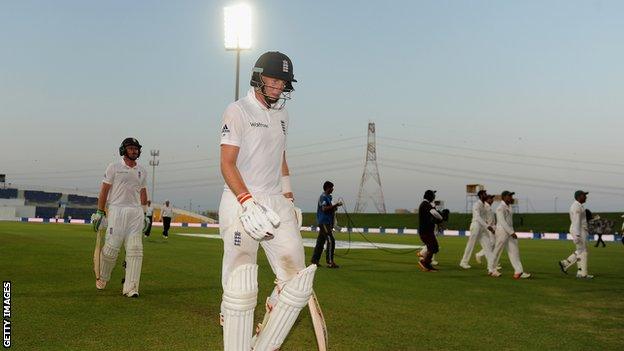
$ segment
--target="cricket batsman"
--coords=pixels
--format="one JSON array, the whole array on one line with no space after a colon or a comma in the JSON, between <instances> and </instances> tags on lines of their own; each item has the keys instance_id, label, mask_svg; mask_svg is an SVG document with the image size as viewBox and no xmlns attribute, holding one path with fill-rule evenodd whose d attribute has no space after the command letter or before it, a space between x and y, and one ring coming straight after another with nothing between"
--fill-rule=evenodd
<instances>
[{"instance_id":1,"label":"cricket batsman","mask_svg":"<svg viewBox=\"0 0 624 351\"><path fill-rule=\"evenodd\" d=\"M123 140L119 148L121 159L108 165L105 174L98 199L98 210L92 217L93 228L97 232L105 221L109 223L106 228L105 243L101 250L100 275L96 282L96 288L100 290L104 289L110 279L112 270L115 266L121 245L125 245L126 259L126 271L122 291L123 295L130 297L138 297L143 254L142 234L147 228L149 221L145 213L147 205L147 192L146 187L147 173L145 169L136 162L141 153L141 146L137 139L130 137ZM105 209L108 204L108 213ZM103 220L107 217L107 221Z\"/></svg>"},{"instance_id":2,"label":"cricket batsman","mask_svg":"<svg viewBox=\"0 0 624 351\"><path fill-rule=\"evenodd\" d=\"M228 106L223 115L220 147L221 171L226 184L221 199L219 210L220 233L224 247L222 266L222 282L223 292L221 309L224 349L228 351L266 351L279 349L296 320L301 309L306 306L311 295L316 265L305 266L304 249L297 217L286 158L286 138L290 118L284 106L293 90L294 76L292 62L289 57L280 52L266 52L259 57L254 66L251 78L251 88L246 96ZM276 286L266 302L266 313L263 321L258 327L256 336L252 336L254 315L258 292L257 271L257 252L260 244L263 248L276 278Z\"/></svg>"}]
</instances>

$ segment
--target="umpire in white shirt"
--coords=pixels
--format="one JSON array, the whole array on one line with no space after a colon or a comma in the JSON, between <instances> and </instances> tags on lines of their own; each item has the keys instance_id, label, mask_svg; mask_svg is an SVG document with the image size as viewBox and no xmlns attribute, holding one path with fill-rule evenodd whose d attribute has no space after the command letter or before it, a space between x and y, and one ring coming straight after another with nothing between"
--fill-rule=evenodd
<instances>
[{"instance_id":1,"label":"umpire in white shirt","mask_svg":"<svg viewBox=\"0 0 624 351\"><path fill-rule=\"evenodd\" d=\"M164 205L161 206L161 215L163 223L163 235L165 239L168 238L168 233L170 228L171 220L173 216L173 209L171 205L170 207L170 203L169 200L166 200Z\"/></svg>"}]
</instances>

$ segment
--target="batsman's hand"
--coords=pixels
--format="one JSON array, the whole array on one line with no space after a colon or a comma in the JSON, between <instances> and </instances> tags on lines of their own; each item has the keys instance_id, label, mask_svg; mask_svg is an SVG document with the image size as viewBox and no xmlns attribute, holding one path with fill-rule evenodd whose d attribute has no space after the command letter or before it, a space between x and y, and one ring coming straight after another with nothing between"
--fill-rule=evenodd
<instances>
[{"instance_id":1,"label":"batsman's hand","mask_svg":"<svg viewBox=\"0 0 624 351\"><path fill-rule=\"evenodd\" d=\"M246 233L254 239L258 241L269 240L274 237L273 233L280 223L280 217L272 210L255 201L254 199L249 199L242 204L242 211L239 218Z\"/></svg>"},{"instance_id":2,"label":"batsman's hand","mask_svg":"<svg viewBox=\"0 0 624 351\"><path fill-rule=\"evenodd\" d=\"M107 226L106 213L105 211L101 210L98 209L91 217L91 221L93 228L94 232L98 232L101 228L105 228Z\"/></svg>"}]
</instances>

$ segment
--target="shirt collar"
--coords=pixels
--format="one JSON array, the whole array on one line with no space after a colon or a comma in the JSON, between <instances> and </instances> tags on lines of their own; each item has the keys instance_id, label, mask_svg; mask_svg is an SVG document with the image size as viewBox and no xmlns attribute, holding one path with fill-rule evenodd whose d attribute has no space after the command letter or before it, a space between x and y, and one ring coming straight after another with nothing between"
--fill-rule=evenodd
<instances>
[{"instance_id":1,"label":"shirt collar","mask_svg":"<svg viewBox=\"0 0 624 351\"><path fill-rule=\"evenodd\" d=\"M255 90L252 86L252 88L250 88L247 94L247 98L251 99L257 107L259 107L261 110L266 111L270 109L268 108L256 98Z\"/></svg>"},{"instance_id":2,"label":"shirt collar","mask_svg":"<svg viewBox=\"0 0 624 351\"><path fill-rule=\"evenodd\" d=\"M124 167L128 169L133 169L137 167L138 165L138 163L136 163L134 167L131 167L126 164L124 159L125 158L121 157L120 162L122 165Z\"/></svg>"}]
</instances>

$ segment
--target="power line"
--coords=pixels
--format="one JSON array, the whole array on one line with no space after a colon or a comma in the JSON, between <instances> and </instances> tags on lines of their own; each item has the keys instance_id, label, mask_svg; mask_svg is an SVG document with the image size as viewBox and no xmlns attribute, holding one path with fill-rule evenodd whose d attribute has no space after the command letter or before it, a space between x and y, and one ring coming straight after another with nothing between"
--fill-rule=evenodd
<instances>
[{"instance_id":1,"label":"power line","mask_svg":"<svg viewBox=\"0 0 624 351\"><path fill-rule=\"evenodd\" d=\"M382 162L382 166L392 169L395 169L405 171L409 171L453 178L466 179L474 176L473 172L468 172L468 174L450 173L431 170L432 166L426 164L426 167L418 168L414 168L398 166L388 165ZM517 185L550 189L556 189L569 191L570 187L559 186L555 185L545 185L528 182L521 182L508 179L508 176L479 176L478 179L490 181L498 183L503 183ZM592 190L593 193L598 193L603 194L620 196L624 197L624 193L618 193L610 191ZM465 171L461 170L459 171L463 172Z\"/></svg>"},{"instance_id":2,"label":"power line","mask_svg":"<svg viewBox=\"0 0 624 351\"><path fill-rule=\"evenodd\" d=\"M456 154L439 151L428 150L409 148L399 146L383 144L377 144L385 147L407 151L412 151L430 154L433 154L446 156L467 159L471 159L490 162L509 164L515 165L539 167L555 169L577 171L603 174L624 175L624 172L602 170L598 170L550 165L540 164L508 160L506 159L495 159L475 156L460 154Z\"/></svg>"},{"instance_id":3,"label":"power line","mask_svg":"<svg viewBox=\"0 0 624 351\"><path fill-rule=\"evenodd\" d=\"M552 161L568 162L572 163L589 164L612 166L620 167L624 167L624 164L618 163L614 163L586 160L562 158L551 157L539 155L522 154L491 150L466 147L454 146L450 145L419 141L396 138L388 137L379 137L379 139L396 141L416 144L433 146L454 149L478 152L490 153L495 154L509 156L519 157L540 159Z\"/></svg>"},{"instance_id":4,"label":"power line","mask_svg":"<svg viewBox=\"0 0 624 351\"><path fill-rule=\"evenodd\" d=\"M568 182L560 180L550 180L538 178L518 176L513 175L499 174L492 172L485 172L481 171L469 170L470 171L454 168L436 166L429 164L410 162L399 160L386 159L386 161L398 163L402 165L406 164L421 167L433 168L437 169L446 170L453 172L466 172L472 175L478 174L482 174L488 176L495 176L505 178L517 179L538 182L552 183L559 184L567 184L571 186L590 186L596 188L601 188L619 191L624 189L622 187L610 186L585 183Z\"/></svg>"}]
</instances>

